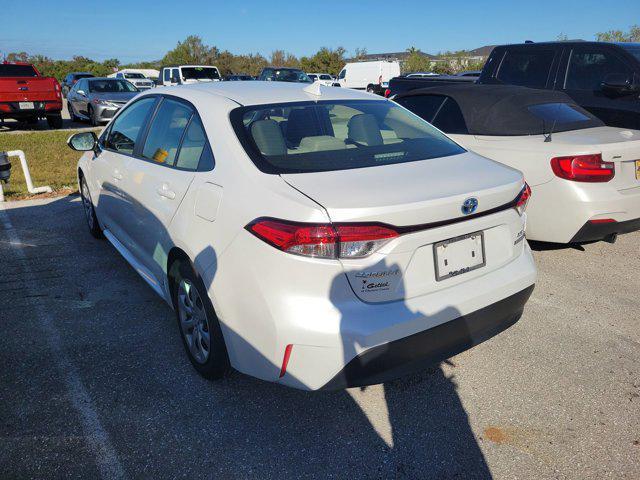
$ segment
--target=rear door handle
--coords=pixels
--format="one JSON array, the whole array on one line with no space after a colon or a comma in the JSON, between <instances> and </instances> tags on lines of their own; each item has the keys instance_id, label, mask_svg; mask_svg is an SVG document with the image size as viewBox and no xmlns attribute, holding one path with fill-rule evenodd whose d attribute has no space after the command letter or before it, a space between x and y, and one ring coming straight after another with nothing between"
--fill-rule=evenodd
<instances>
[{"instance_id":1,"label":"rear door handle","mask_svg":"<svg viewBox=\"0 0 640 480\"><path fill-rule=\"evenodd\" d=\"M161 187L157 189L157 194L163 197L167 198L171 200L175 199L176 195L174 191L170 190L168 184L164 183Z\"/></svg>"}]
</instances>

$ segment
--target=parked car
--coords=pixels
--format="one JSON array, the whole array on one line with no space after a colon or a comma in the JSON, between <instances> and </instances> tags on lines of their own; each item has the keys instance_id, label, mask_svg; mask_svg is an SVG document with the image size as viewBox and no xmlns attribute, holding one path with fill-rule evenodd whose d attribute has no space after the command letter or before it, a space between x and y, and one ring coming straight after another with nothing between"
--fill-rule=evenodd
<instances>
[{"instance_id":1,"label":"parked car","mask_svg":"<svg viewBox=\"0 0 640 480\"><path fill-rule=\"evenodd\" d=\"M560 91L566 93L579 105L589 111L610 126L640 130L640 43L566 42L533 43L499 46L493 50L484 67L478 82L484 84L508 84Z\"/></svg>"},{"instance_id":2,"label":"parked car","mask_svg":"<svg viewBox=\"0 0 640 480\"><path fill-rule=\"evenodd\" d=\"M115 78L94 77L81 79L71 89L67 97L68 110L72 121L88 120L94 127L112 119L118 110L140 92L133 84L126 80Z\"/></svg>"},{"instance_id":3,"label":"parked car","mask_svg":"<svg viewBox=\"0 0 640 480\"><path fill-rule=\"evenodd\" d=\"M219 378L231 367L259 378L302 389L334 389L377 383L421 369L491 337L518 321L537 277L532 255L523 237L528 189L520 172L464 150L439 131L395 103L354 90L277 82L224 82L213 84L144 91L118 114L97 139L94 132L79 132L69 139L70 147L87 152L78 163L79 182L89 229L94 236L104 235L174 310L187 354L196 370L207 378Z\"/></svg>"},{"instance_id":4,"label":"parked car","mask_svg":"<svg viewBox=\"0 0 640 480\"><path fill-rule=\"evenodd\" d=\"M388 87L384 93L385 97L392 99L396 96L409 91L428 87L456 83L474 83L477 79L473 77L450 75L443 75L416 77L407 75L395 77L390 80Z\"/></svg>"},{"instance_id":5,"label":"parked car","mask_svg":"<svg viewBox=\"0 0 640 480\"><path fill-rule=\"evenodd\" d=\"M412 73L406 74L405 77L410 78L418 78L429 77L438 76L439 74L432 72L414 72Z\"/></svg>"},{"instance_id":6,"label":"parked car","mask_svg":"<svg viewBox=\"0 0 640 480\"><path fill-rule=\"evenodd\" d=\"M223 79L226 81L250 81L254 80L254 77L250 75L246 74L231 74L233 75L228 75Z\"/></svg>"},{"instance_id":7,"label":"parked car","mask_svg":"<svg viewBox=\"0 0 640 480\"><path fill-rule=\"evenodd\" d=\"M187 84L213 82L222 80L219 70L216 66L198 65L172 65L170 66L163 66L160 71L160 75L158 81L158 86L169 86Z\"/></svg>"},{"instance_id":8,"label":"parked car","mask_svg":"<svg viewBox=\"0 0 640 480\"><path fill-rule=\"evenodd\" d=\"M400 64L396 61L370 61L368 62L359 62L347 63L338 75L338 81L342 87L365 90L382 95L387 87L390 79L400 75Z\"/></svg>"},{"instance_id":9,"label":"parked car","mask_svg":"<svg viewBox=\"0 0 640 480\"><path fill-rule=\"evenodd\" d=\"M562 92L539 90L514 86L458 84L416 90L396 97L396 101L440 129L465 148L522 171L534 194L527 212L527 239L561 243L580 243L598 240L614 241L616 235L640 229L640 131L609 127Z\"/></svg>"},{"instance_id":10,"label":"parked car","mask_svg":"<svg viewBox=\"0 0 640 480\"><path fill-rule=\"evenodd\" d=\"M55 78L42 76L34 65L22 62L1 62L0 67L0 122L10 118L35 123L41 118L45 118L50 128L62 128L62 123L61 111L62 107L61 86Z\"/></svg>"},{"instance_id":11,"label":"parked car","mask_svg":"<svg viewBox=\"0 0 640 480\"><path fill-rule=\"evenodd\" d=\"M316 81L325 86L335 86L340 87L340 85L334 77L329 74L325 73L308 73L309 78L314 82Z\"/></svg>"},{"instance_id":12,"label":"parked car","mask_svg":"<svg viewBox=\"0 0 640 480\"><path fill-rule=\"evenodd\" d=\"M469 70L467 71L462 71L455 74L455 76L462 77L473 77L478 78L481 74L482 70Z\"/></svg>"},{"instance_id":13,"label":"parked car","mask_svg":"<svg viewBox=\"0 0 640 480\"><path fill-rule=\"evenodd\" d=\"M82 78L90 78L96 76L91 73L87 72L73 72L66 75L61 86L62 92L63 97L67 98L66 97L69 91L78 80Z\"/></svg>"},{"instance_id":14,"label":"parked car","mask_svg":"<svg viewBox=\"0 0 640 480\"><path fill-rule=\"evenodd\" d=\"M262 71L257 80L266 81L291 82L296 83L312 83L312 81L308 76L308 75L301 70L296 68L280 67L265 67Z\"/></svg>"},{"instance_id":15,"label":"parked car","mask_svg":"<svg viewBox=\"0 0 640 480\"><path fill-rule=\"evenodd\" d=\"M138 90L144 90L155 87L155 83L150 79L146 77L141 73L134 72L119 72L115 74L115 78L126 80L133 84Z\"/></svg>"}]
</instances>

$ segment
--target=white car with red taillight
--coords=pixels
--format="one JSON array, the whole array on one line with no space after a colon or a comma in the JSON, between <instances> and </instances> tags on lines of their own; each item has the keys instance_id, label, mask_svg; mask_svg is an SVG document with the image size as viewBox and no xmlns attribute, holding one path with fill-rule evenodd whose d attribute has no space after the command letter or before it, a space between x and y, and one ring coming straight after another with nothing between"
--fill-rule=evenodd
<instances>
[{"instance_id":1,"label":"white car with red taillight","mask_svg":"<svg viewBox=\"0 0 640 480\"><path fill-rule=\"evenodd\" d=\"M503 85L448 85L417 90L397 96L394 100L440 129L465 148L522 171L533 192L533 197L527 211L527 239L561 243L577 243L601 240L613 241L617 235L640 229L640 131L605 126L593 115L575 104L571 98L560 92Z\"/></svg>"},{"instance_id":2,"label":"white car with red taillight","mask_svg":"<svg viewBox=\"0 0 640 480\"><path fill-rule=\"evenodd\" d=\"M89 228L94 237L104 235L141 275L175 310L186 351L195 369L208 378L218 378L231 367L256 377L303 389L335 389L382 382L425 367L480 343L518 321L536 280L536 269L524 235L529 189L520 172L467 151L422 120L388 100L353 90L275 82L225 82L151 90L140 94L111 121L98 140L92 132L80 132L69 139L70 147L86 152L78 163L79 181Z\"/></svg>"}]
</instances>

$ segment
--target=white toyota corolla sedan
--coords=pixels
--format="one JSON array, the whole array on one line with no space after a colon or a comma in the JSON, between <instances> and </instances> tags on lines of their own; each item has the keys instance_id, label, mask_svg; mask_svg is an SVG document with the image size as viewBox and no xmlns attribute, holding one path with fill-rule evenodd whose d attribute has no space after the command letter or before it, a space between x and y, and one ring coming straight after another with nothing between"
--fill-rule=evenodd
<instances>
[{"instance_id":1,"label":"white toyota corolla sedan","mask_svg":"<svg viewBox=\"0 0 640 480\"><path fill-rule=\"evenodd\" d=\"M87 131L70 137L69 146L85 152L78 164L79 185L91 234L106 237L151 287L175 309L186 352L197 371L209 378L219 378L231 367L250 375L302 389L334 389L378 383L419 369L467 349L517 322L536 280L536 269L524 235L529 188L518 171L464 150L429 124L391 101L362 92L311 85L268 82L226 82L155 89L141 94L123 108L98 137Z\"/></svg>"},{"instance_id":2,"label":"white toyota corolla sedan","mask_svg":"<svg viewBox=\"0 0 640 480\"><path fill-rule=\"evenodd\" d=\"M522 171L534 194L527 211L528 220L526 234L528 239L560 243L581 243L600 240L614 241L617 235L640 229L640 131L605 126L601 121L579 106L568 96L561 92L506 85L457 84L414 90L393 99L428 121L468 149Z\"/></svg>"}]
</instances>

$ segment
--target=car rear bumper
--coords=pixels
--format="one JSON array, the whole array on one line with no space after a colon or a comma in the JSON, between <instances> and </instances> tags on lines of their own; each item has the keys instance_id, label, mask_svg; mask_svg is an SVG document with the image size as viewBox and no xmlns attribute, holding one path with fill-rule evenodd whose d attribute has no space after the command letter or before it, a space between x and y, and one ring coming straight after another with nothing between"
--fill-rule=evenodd
<instances>
[{"instance_id":1,"label":"car rear bumper","mask_svg":"<svg viewBox=\"0 0 640 480\"><path fill-rule=\"evenodd\" d=\"M640 218L618 222L596 223L590 222L586 222L571 240L570 243L582 243L607 239L619 234L629 233L640 230Z\"/></svg>"},{"instance_id":2,"label":"car rear bumper","mask_svg":"<svg viewBox=\"0 0 640 480\"><path fill-rule=\"evenodd\" d=\"M321 389L332 390L382 383L408 374L417 372L481 343L496 335L517 322L523 313L524 306L534 289L534 284L498 302L429 329L392 342L369 349L354 358Z\"/></svg>"},{"instance_id":3,"label":"car rear bumper","mask_svg":"<svg viewBox=\"0 0 640 480\"><path fill-rule=\"evenodd\" d=\"M618 190L612 186L604 183L584 184L555 179L550 182L533 187L533 194L527 210L527 239L560 243L575 243L601 240L614 233L624 233L635 230L634 223L640 216L640 185L622 190ZM592 219L596 221L610 219L616 222L591 224Z\"/></svg>"},{"instance_id":4,"label":"car rear bumper","mask_svg":"<svg viewBox=\"0 0 640 480\"><path fill-rule=\"evenodd\" d=\"M34 107L33 109L23 109L19 108L19 102L0 102L0 118L10 118L17 119L30 118L35 116L40 117L48 115L53 115L60 114L62 107L62 101L33 101Z\"/></svg>"}]
</instances>

